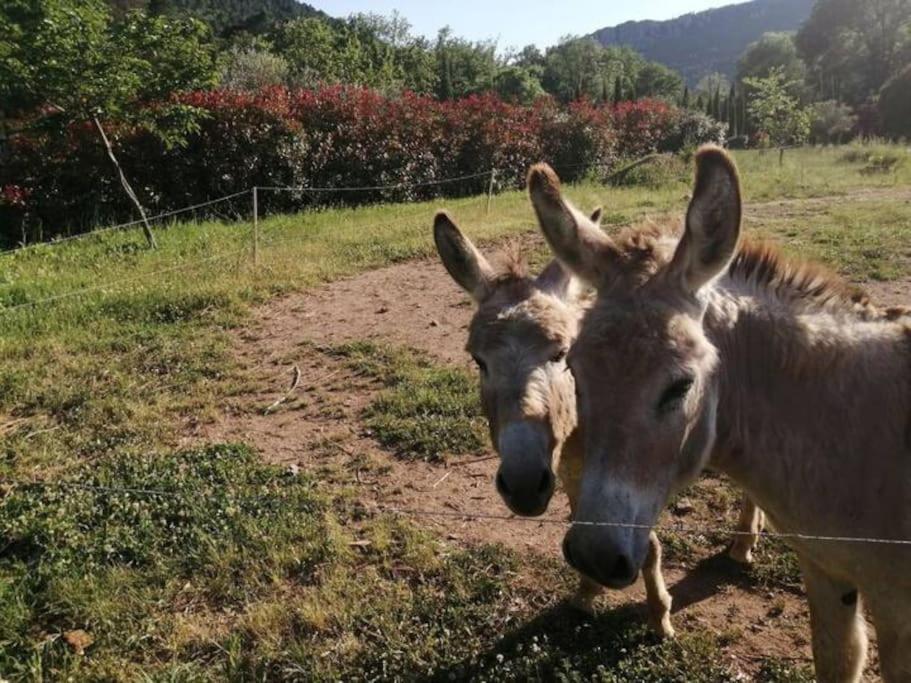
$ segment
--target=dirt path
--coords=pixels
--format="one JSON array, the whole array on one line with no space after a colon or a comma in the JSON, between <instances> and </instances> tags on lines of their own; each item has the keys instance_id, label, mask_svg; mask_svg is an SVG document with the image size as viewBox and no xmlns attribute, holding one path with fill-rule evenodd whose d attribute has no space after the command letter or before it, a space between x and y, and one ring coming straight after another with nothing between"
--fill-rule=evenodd
<instances>
[{"instance_id":1,"label":"dirt path","mask_svg":"<svg viewBox=\"0 0 911 683\"><path fill-rule=\"evenodd\" d=\"M508 514L491 484L497 466L495 459L438 465L421 462L402 462L381 448L362 425L359 414L381 388L323 352L319 347L349 341L376 340L423 351L441 362L461 366L470 365L463 349L472 307L435 259L426 259L373 271L328 285L316 291L279 298L256 311L251 323L235 335L235 357L253 388L233 397L220 416L187 428L187 442L240 440L254 445L268 461L313 472L328 486L356 487L358 498L366 505L459 513ZM725 651L745 669L753 671L762 656L793 658L809 662L808 614L802 597L788 591L759 589L743 569L713 555L723 548L666 563L666 575L675 599L675 624L678 629L701 629L724 635L731 642ZM421 517L418 522L434 530L444 544L498 543L522 551L558 555L564 528L530 521L511 523L463 518L441 519ZM887 304L911 301L909 281L867 285L873 300ZM267 416L263 410L284 394L294 365L301 369L301 382L293 400ZM736 520L732 510L698 512L692 523L729 526ZM603 605L643 600L641 581L624 595L615 593L603 598ZM563 518L569 513L561 495L555 499L547 516ZM538 237L523 238L523 247L541 246Z\"/></svg>"}]
</instances>

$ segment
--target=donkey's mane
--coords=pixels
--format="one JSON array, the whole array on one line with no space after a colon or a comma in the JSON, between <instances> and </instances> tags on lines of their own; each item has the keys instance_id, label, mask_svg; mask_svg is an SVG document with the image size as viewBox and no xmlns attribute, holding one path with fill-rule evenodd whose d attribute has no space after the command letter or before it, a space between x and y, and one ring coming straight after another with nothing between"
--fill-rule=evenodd
<instances>
[{"instance_id":1,"label":"donkey's mane","mask_svg":"<svg viewBox=\"0 0 911 683\"><path fill-rule=\"evenodd\" d=\"M866 320L891 320L908 315L911 311L902 307L880 309L873 304L864 290L850 283L824 266L808 260L791 258L785 255L776 245L765 242L755 242L745 237L728 270L729 277L759 289L785 304L802 309L827 310L855 314Z\"/></svg>"},{"instance_id":2,"label":"donkey's mane","mask_svg":"<svg viewBox=\"0 0 911 683\"><path fill-rule=\"evenodd\" d=\"M873 304L864 290L850 283L821 264L808 260L789 257L775 244L743 238L737 252L728 269L728 276L733 280L760 291L785 305L804 311L823 310L853 314L865 320L891 320L911 316L911 309L900 307L880 308ZM625 268L627 281L643 283L669 262L681 232L680 226L669 223L648 221L625 230L615 237Z\"/></svg>"}]
</instances>

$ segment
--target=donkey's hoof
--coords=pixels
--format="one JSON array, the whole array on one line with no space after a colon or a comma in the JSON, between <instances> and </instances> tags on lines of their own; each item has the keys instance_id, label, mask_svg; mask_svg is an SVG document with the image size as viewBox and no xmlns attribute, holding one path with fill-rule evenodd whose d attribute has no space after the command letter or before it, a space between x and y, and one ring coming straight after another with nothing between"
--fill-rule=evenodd
<instances>
[{"instance_id":1,"label":"donkey's hoof","mask_svg":"<svg viewBox=\"0 0 911 683\"><path fill-rule=\"evenodd\" d=\"M660 604L649 605L648 616L648 624L658 637L662 639L671 639L675 638L676 634L671 622L671 615L672 599L670 595L665 593L662 597Z\"/></svg>"},{"instance_id":2,"label":"donkey's hoof","mask_svg":"<svg viewBox=\"0 0 911 683\"><path fill-rule=\"evenodd\" d=\"M595 617L594 598L591 596L579 594L575 594L568 598L566 602L567 606L576 611L588 617Z\"/></svg>"},{"instance_id":3,"label":"donkey's hoof","mask_svg":"<svg viewBox=\"0 0 911 683\"><path fill-rule=\"evenodd\" d=\"M657 623L652 623L651 627L658 637L664 640L670 640L675 639L676 633L670 621L670 616L666 616Z\"/></svg>"},{"instance_id":4,"label":"donkey's hoof","mask_svg":"<svg viewBox=\"0 0 911 683\"><path fill-rule=\"evenodd\" d=\"M730 548L728 552L728 556L737 563L749 566L753 564L754 560L752 546L742 546L735 543Z\"/></svg>"}]
</instances>

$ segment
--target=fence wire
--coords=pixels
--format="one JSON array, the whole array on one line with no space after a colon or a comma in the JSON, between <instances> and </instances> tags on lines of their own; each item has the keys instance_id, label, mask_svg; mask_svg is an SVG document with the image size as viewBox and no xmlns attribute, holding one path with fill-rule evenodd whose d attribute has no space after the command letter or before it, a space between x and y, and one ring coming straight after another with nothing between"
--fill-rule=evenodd
<instances>
[{"instance_id":1,"label":"fence wire","mask_svg":"<svg viewBox=\"0 0 911 683\"><path fill-rule=\"evenodd\" d=\"M119 231L144 224L143 218L132 221L95 229L87 232L51 240L47 242L41 242L25 245L12 249L0 252L0 256L11 256L19 253L44 247L52 247L69 242L86 239L103 234ZM185 207L148 217L146 221L150 223L167 218L223 203L243 196L253 191L248 189L201 203Z\"/></svg>"},{"instance_id":2,"label":"fence wire","mask_svg":"<svg viewBox=\"0 0 911 683\"><path fill-rule=\"evenodd\" d=\"M911 547L911 540L868 537L825 535L769 531L765 530L757 533L724 527L694 526L681 523L652 526L625 522L572 520L549 517L531 518L512 515L451 510L434 510L378 505L358 507L355 511L361 513L386 514L410 518L440 518L467 521L492 521L566 527L593 527L664 532L694 536L717 535L758 537L764 539L812 541L820 542L900 546ZM0 485L8 490L35 487L47 489L55 488L90 491L97 493L133 495L147 497L181 498L192 494L159 489L104 486L75 482L21 481L2 479ZM275 498L261 495L253 495L248 497L263 502L273 502ZM255 485L256 489L261 490L262 485Z\"/></svg>"},{"instance_id":3,"label":"fence wire","mask_svg":"<svg viewBox=\"0 0 911 683\"><path fill-rule=\"evenodd\" d=\"M45 304L56 302L118 287L122 285L131 283L157 276L192 269L204 264L229 259L248 252L248 249L241 249L196 260L165 268L155 270L129 277L110 281L100 284L74 290L49 297L21 303L0 308L0 314L11 313Z\"/></svg>"},{"instance_id":4,"label":"fence wire","mask_svg":"<svg viewBox=\"0 0 911 683\"><path fill-rule=\"evenodd\" d=\"M289 187L277 186L257 186L256 189L263 191L310 192L332 193L339 192L361 192L416 188L434 186L487 177L496 174L496 169L463 176L446 178L432 181L427 181L416 183L400 183L374 186L352 187L321 187L293 186Z\"/></svg>"}]
</instances>

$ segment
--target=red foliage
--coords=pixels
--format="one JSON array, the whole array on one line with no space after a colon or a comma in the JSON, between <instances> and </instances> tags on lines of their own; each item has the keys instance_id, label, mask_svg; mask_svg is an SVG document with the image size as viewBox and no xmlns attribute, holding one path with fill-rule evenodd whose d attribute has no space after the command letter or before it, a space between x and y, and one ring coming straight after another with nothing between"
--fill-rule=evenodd
<instances>
[{"instance_id":1,"label":"red foliage","mask_svg":"<svg viewBox=\"0 0 911 683\"><path fill-rule=\"evenodd\" d=\"M660 100L644 99L642 100L619 103L613 107L612 116L618 139L618 144L625 157L637 158L657 151L662 141L673 133L674 126L681 114L680 110Z\"/></svg>"},{"instance_id":2,"label":"red foliage","mask_svg":"<svg viewBox=\"0 0 911 683\"><path fill-rule=\"evenodd\" d=\"M384 191L267 195L267 210L291 209L303 203L390 201L461 195L485 190L486 177L436 186L435 181L497 169L502 184L521 188L528 166L545 159L568 181L615 165L619 157L635 157L672 146L682 112L665 102L645 100L604 107L581 101L564 108L546 98L529 107L506 103L493 94L477 95L459 101L443 102L409 93L391 99L371 90L347 86L333 86L312 90L290 90L276 86L253 94L220 90L175 95L175 103L194 106L204 112L199 129L182 148L167 149L148 132L107 124L125 170L151 211L167 211L255 186L341 187L398 186ZM0 171L0 187L28 188L29 215L61 231L131 216L131 208L121 192L91 124L71 126L63 138L19 136L10 142L10 164ZM17 206L26 200L24 195L16 195Z\"/></svg>"}]
</instances>

